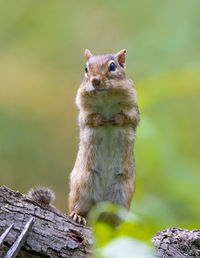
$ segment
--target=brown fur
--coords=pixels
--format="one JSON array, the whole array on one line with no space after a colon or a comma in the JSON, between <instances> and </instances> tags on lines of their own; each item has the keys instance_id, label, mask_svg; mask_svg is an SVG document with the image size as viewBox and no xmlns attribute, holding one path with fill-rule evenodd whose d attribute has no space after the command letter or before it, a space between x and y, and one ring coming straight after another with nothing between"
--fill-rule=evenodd
<instances>
[{"instance_id":1,"label":"brown fur","mask_svg":"<svg viewBox=\"0 0 200 258\"><path fill-rule=\"evenodd\" d=\"M87 59L87 72L79 89L77 94L76 101L79 111L80 142L78 154L70 180L69 210L73 219L78 222L85 224L86 220L81 217L86 217L91 208L97 203L101 201L110 201L123 206L129 210L134 190L135 178L133 152L133 146L135 134L135 129L139 122L139 115L136 92L132 81L125 75L125 57L126 51L122 50L115 55L105 55L93 56L89 50L85 50L85 54ZM116 67L115 71L110 71L110 65L113 61ZM92 84L93 79L100 81L100 84Z\"/></svg>"},{"instance_id":2,"label":"brown fur","mask_svg":"<svg viewBox=\"0 0 200 258\"><path fill-rule=\"evenodd\" d=\"M105 125L108 121L103 115L96 113L92 113L88 115L86 119L85 124L89 126L96 126L94 127Z\"/></svg>"}]
</instances>

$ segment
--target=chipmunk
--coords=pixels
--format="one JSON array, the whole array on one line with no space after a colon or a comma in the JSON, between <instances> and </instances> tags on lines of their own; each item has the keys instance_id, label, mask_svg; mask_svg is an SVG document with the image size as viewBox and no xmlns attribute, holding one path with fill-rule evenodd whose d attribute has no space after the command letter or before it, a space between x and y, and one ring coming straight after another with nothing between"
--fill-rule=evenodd
<instances>
[{"instance_id":1,"label":"chipmunk","mask_svg":"<svg viewBox=\"0 0 200 258\"><path fill-rule=\"evenodd\" d=\"M69 212L72 219L81 224L86 224L86 217L91 208L100 201L109 201L125 207L129 209L134 190L135 180L133 148L136 128L139 122L139 113L137 103L137 97L135 88L131 79L126 76L125 69L126 49L122 50L115 54L108 54L93 56L90 51L86 49L85 56L87 60L84 79L78 90L76 101L79 111L80 144L75 164L70 176Z\"/></svg>"}]
</instances>

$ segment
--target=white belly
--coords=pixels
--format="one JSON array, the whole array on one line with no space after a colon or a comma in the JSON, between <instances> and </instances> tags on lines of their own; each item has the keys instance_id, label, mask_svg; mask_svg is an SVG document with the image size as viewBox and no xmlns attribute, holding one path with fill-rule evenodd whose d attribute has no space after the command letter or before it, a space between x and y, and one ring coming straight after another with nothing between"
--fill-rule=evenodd
<instances>
[{"instance_id":1,"label":"white belly","mask_svg":"<svg viewBox=\"0 0 200 258\"><path fill-rule=\"evenodd\" d=\"M111 177L113 177L113 173L119 168L119 170L120 170L122 162L122 158L124 146L125 138L123 133L122 132L123 129L109 125L106 126L98 129L96 133L98 134L99 141L99 145L97 146L96 159L96 165L99 169L103 177L106 181Z\"/></svg>"},{"instance_id":2,"label":"white belly","mask_svg":"<svg viewBox=\"0 0 200 258\"><path fill-rule=\"evenodd\" d=\"M126 153L126 149L128 144L132 144L134 137L134 131L130 128L124 128L117 126L109 125L89 130L93 130L92 134L96 142L94 150L93 148L94 153L94 157L95 161L93 171L95 179L94 181L95 187L95 192L97 195L93 197L97 200L99 199L104 200L106 193L114 183L117 183L117 180L120 180L120 176L123 172L123 165L124 153Z\"/></svg>"}]
</instances>

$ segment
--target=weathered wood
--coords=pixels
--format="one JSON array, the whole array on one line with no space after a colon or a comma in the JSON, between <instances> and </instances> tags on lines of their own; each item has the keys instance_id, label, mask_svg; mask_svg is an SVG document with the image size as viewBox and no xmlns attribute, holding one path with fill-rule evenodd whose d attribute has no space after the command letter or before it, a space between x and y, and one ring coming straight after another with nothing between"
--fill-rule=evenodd
<instances>
[{"instance_id":1,"label":"weathered wood","mask_svg":"<svg viewBox=\"0 0 200 258\"><path fill-rule=\"evenodd\" d=\"M12 223L3 233L0 237L0 248L1 248L3 244L5 239L12 228L14 224Z\"/></svg>"},{"instance_id":2,"label":"weathered wood","mask_svg":"<svg viewBox=\"0 0 200 258\"><path fill-rule=\"evenodd\" d=\"M44 206L37 203L30 199L25 195L11 190L4 186L0 186L0 236L8 226L13 223L14 224L9 234L8 234L0 251L0 257L2 257L9 248L16 240L20 233L23 229L28 220L32 217L34 218L34 223L31 231L18 257L87 257L91 256L92 236L91 232L88 227L81 226L71 220L68 215L64 214L52 206Z\"/></svg>"},{"instance_id":3,"label":"weathered wood","mask_svg":"<svg viewBox=\"0 0 200 258\"><path fill-rule=\"evenodd\" d=\"M9 249L5 256L3 257L6 258L16 258L16 257L19 253L25 242L29 233L32 228L34 221L33 217L31 217L28 221L23 230L15 242Z\"/></svg>"},{"instance_id":4,"label":"weathered wood","mask_svg":"<svg viewBox=\"0 0 200 258\"><path fill-rule=\"evenodd\" d=\"M190 231L186 229L183 229L171 227L161 232L158 232L152 239L153 242L156 248L156 254L158 257L162 257L166 258L170 257L183 258L187 257L188 258L195 258L193 257L199 258L200 256L200 230L195 229L195 230Z\"/></svg>"}]
</instances>

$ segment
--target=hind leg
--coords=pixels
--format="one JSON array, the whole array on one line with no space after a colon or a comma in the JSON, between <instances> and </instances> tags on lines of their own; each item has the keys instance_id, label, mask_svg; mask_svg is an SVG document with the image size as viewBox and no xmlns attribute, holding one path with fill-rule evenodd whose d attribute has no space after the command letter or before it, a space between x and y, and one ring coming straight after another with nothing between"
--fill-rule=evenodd
<instances>
[{"instance_id":1,"label":"hind leg","mask_svg":"<svg viewBox=\"0 0 200 258\"><path fill-rule=\"evenodd\" d=\"M135 177L133 172L132 174L126 175L122 174L117 176L118 177L116 181L110 186L109 185L109 189L106 194L105 199L107 201L111 201L109 202L115 203L124 207L129 210L132 198L134 193L135 185Z\"/></svg>"},{"instance_id":2,"label":"hind leg","mask_svg":"<svg viewBox=\"0 0 200 258\"><path fill-rule=\"evenodd\" d=\"M69 207L70 217L75 221L81 224L86 225L86 217L93 204L92 199L86 190L85 190L81 192L76 189L72 189L74 190L70 192L69 199Z\"/></svg>"}]
</instances>

